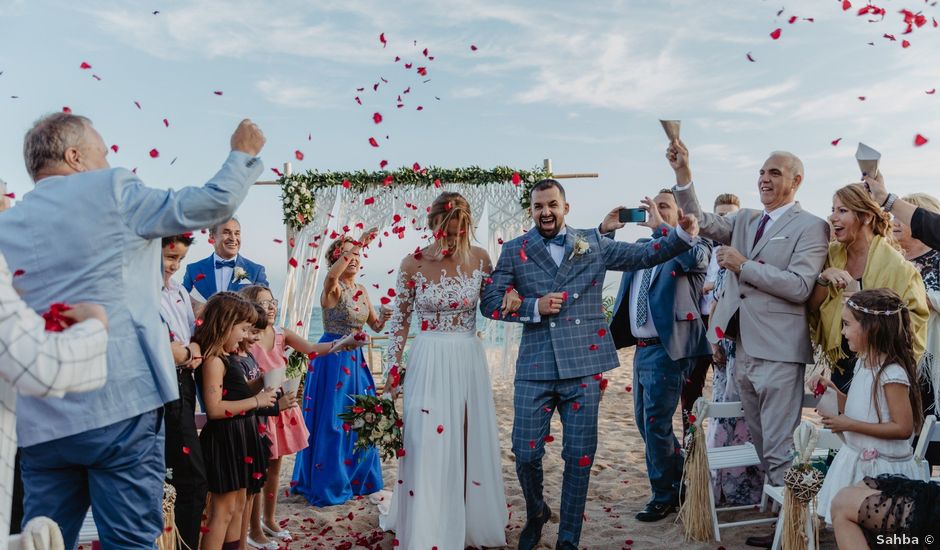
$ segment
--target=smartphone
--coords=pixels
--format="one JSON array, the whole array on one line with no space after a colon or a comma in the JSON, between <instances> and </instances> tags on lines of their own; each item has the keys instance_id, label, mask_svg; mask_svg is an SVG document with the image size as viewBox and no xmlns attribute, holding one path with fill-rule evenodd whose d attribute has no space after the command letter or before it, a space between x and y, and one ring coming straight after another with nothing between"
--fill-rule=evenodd
<instances>
[{"instance_id":1,"label":"smartphone","mask_svg":"<svg viewBox=\"0 0 940 550\"><path fill-rule=\"evenodd\" d=\"M637 223L646 221L646 211L639 208L624 208L619 210L619 221L622 223Z\"/></svg>"}]
</instances>

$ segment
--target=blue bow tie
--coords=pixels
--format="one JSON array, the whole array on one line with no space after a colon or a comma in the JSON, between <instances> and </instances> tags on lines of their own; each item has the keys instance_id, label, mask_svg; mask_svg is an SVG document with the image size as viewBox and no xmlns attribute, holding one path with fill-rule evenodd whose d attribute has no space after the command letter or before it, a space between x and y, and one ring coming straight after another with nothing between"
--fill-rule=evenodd
<instances>
[{"instance_id":1,"label":"blue bow tie","mask_svg":"<svg viewBox=\"0 0 940 550\"><path fill-rule=\"evenodd\" d=\"M558 246L564 248L566 241L566 234L559 234L552 238L543 238L546 246L553 244Z\"/></svg>"},{"instance_id":2,"label":"blue bow tie","mask_svg":"<svg viewBox=\"0 0 940 550\"><path fill-rule=\"evenodd\" d=\"M220 269L224 267L234 268L236 263L235 259L224 261L215 260L215 269Z\"/></svg>"}]
</instances>

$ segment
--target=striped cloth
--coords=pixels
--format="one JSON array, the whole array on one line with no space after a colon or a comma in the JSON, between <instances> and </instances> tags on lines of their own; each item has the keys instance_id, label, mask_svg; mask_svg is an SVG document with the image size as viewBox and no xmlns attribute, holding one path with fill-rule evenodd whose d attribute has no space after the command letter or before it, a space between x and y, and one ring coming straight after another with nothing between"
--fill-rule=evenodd
<instances>
[{"instance_id":1,"label":"striped cloth","mask_svg":"<svg viewBox=\"0 0 940 550\"><path fill-rule=\"evenodd\" d=\"M17 392L38 397L60 397L67 392L90 391L104 386L107 375L106 354L107 332L99 320L91 319L79 323L60 333L46 333L44 320L22 301L13 286L13 278L4 258L0 254L0 548L6 548L11 509L15 451L16 453L15 406Z\"/></svg>"}]
</instances>

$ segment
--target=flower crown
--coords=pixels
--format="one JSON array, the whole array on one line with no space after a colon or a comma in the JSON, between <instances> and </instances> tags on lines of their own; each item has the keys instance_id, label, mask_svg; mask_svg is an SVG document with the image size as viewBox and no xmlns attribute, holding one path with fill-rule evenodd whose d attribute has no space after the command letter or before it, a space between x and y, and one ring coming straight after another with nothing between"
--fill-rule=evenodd
<instances>
[{"instance_id":1,"label":"flower crown","mask_svg":"<svg viewBox=\"0 0 940 550\"><path fill-rule=\"evenodd\" d=\"M876 310L867 308L856 304L852 299L848 299L846 304L853 309L869 315L889 316L898 314L903 310L907 307L902 303L897 309Z\"/></svg>"}]
</instances>

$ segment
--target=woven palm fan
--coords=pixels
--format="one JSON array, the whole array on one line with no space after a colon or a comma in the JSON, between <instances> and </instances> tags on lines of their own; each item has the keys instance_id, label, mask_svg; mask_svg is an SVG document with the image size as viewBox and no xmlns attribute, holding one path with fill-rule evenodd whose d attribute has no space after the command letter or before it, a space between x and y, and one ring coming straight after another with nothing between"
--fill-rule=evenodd
<instances>
[{"instance_id":1,"label":"woven palm fan","mask_svg":"<svg viewBox=\"0 0 940 550\"><path fill-rule=\"evenodd\" d=\"M709 484L711 483L711 473L708 465L706 441L702 424L707 412L708 402L700 396L696 401L689 416L690 427L685 446L686 454L683 469L681 486L685 487L685 498L679 509L678 518L682 523L686 540L703 541L711 541L714 530L710 510Z\"/></svg>"},{"instance_id":2,"label":"woven palm fan","mask_svg":"<svg viewBox=\"0 0 940 550\"><path fill-rule=\"evenodd\" d=\"M189 548L181 539L175 522L175 516L174 509L177 496L175 487L165 482L164 483L163 509L164 527L161 536L157 538L156 545L158 550L177 550L178 543L184 547Z\"/></svg>"},{"instance_id":3,"label":"woven palm fan","mask_svg":"<svg viewBox=\"0 0 940 550\"><path fill-rule=\"evenodd\" d=\"M817 427L811 422L803 420L794 433L793 439L796 455L790 468L784 476L784 502L783 507L784 521L781 544L783 550L802 550L808 548L808 539L804 528L810 511L809 503L814 501L823 483L823 475L811 465L812 454L816 446L819 435ZM814 533L818 539L818 528L813 528ZM815 548L819 546L816 539Z\"/></svg>"}]
</instances>

